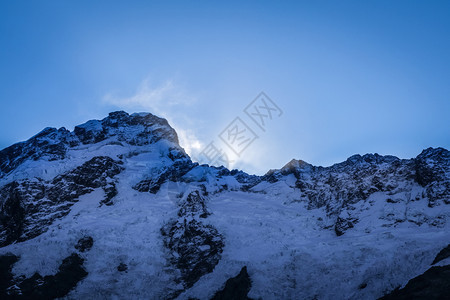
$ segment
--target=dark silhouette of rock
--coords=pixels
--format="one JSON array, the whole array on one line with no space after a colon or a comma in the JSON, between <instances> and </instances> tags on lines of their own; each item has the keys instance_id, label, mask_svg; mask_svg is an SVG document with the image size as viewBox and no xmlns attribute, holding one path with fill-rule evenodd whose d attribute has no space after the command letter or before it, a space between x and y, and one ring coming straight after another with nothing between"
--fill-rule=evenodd
<instances>
[{"instance_id":1,"label":"dark silhouette of rock","mask_svg":"<svg viewBox=\"0 0 450 300\"><path fill-rule=\"evenodd\" d=\"M0 178L5 174L13 170L27 160L37 160L41 158L45 158L49 160L57 160L64 159L68 148L79 145L79 141L74 137L72 133L63 127L59 129L47 127L39 133L28 140L24 142L17 143L0 151Z\"/></svg>"},{"instance_id":2,"label":"dark silhouette of rock","mask_svg":"<svg viewBox=\"0 0 450 300\"><path fill-rule=\"evenodd\" d=\"M247 272L246 265L241 270L239 274L235 277L228 279L223 290L217 292L211 300L244 300L251 299L247 295L251 288L251 280Z\"/></svg>"},{"instance_id":3,"label":"dark silhouette of rock","mask_svg":"<svg viewBox=\"0 0 450 300\"><path fill-rule=\"evenodd\" d=\"M117 111L109 114L110 115L102 120L93 120L89 121L84 124L76 126L73 133L83 144L92 144L100 142L112 136L116 136L119 142L125 142L132 145L145 145L154 143L163 138L178 144L178 138L174 129L168 124L167 120L158 117L149 113L137 114L130 115L123 111ZM136 129L132 134L120 128L132 128Z\"/></svg>"},{"instance_id":4,"label":"dark silhouette of rock","mask_svg":"<svg viewBox=\"0 0 450 300\"><path fill-rule=\"evenodd\" d=\"M53 276L46 276L42 278L39 274L35 274L26 285L28 288L25 288L25 281L20 286L22 291L22 295L24 298L35 299L53 299L63 297L73 289L79 281L88 275L82 265L84 261L78 254L73 253L69 257L65 258L59 268L58 272Z\"/></svg>"},{"instance_id":5,"label":"dark silhouette of rock","mask_svg":"<svg viewBox=\"0 0 450 300\"><path fill-rule=\"evenodd\" d=\"M171 224L166 228L163 228L162 233L165 238L165 246L178 255L172 257L172 261L181 272L185 288L189 288L204 275L211 272L220 260L221 255L224 244L220 235L216 229L210 225L206 225L194 220L183 222L175 222Z\"/></svg>"},{"instance_id":6,"label":"dark silhouette of rock","mask_svg":"<svg viewBox=\"0 0 450 300\"><path fill-rule=\"evenodd\" d=\"M449 257L450 257L450 244L449 244L439 252L432 263L432 265L433 265Z\"/></svg>"},{"instance_id":7,"label":"dark silhouette of rock","mask_svg":"<svg viewBox=\"0 0 450 300\"><path fill-rule=\"evenodd\" d=\"M183 181L182 176L189 172L191 170L199 164L197 163L192 163L187 156L183 156L182 158L178 158L171 166L165 167L160 170L158 175L150 179L146 179L141 181L133 187L135 189L141 192L149 192L155 194L159 191L161 186L164 182L169 181L178 182Z\"/></svg>"},{"instance_id":8,"label":"dark silhouette of rock","mask_svg":"<svg viewBox=\"0 0 450 300\"><path fill-rule=\"evenodd\" d=\"M395 290L389 294L382 297L381 300L400 300L421 299L425 300L436 299L450 299L450 265L441 267L437 266L431 268L424 273L410 280L404 288Z\"/></svg>"},{"instance_id":9,"label":"dark silhouette of rock","mask_svg":"<svg viewBox=\"0 0 450 300\"><path fill-rule=\"evenodd\" d=\"M202 223L201 219L208 216L205 205L205 197L200 191L196 190L187 195L185 199L180 204L180 208L178 214L178 219L171 222L161 228L161 234L163 235L165 247L169 249L171 254L170 261L181 273L180 281L185 289L192 287L202 276L213 271L214 268L220 260L224 245L223 238L221 234L211 225ZM184 290L176 290L171 297L175 298Z\"/></svg>"},{"instance_id":10,"label":"dark silhouette of rock","mask_svg":"<svg viewBox=\"0 0 450 300\"><path fill-rule=\"evenodd\" d=\"M11 273L12 265L17 261L17 257L13 256L9 256L5 258L5 256L0 257L0 268L2 268L0 278L0 291L1 299L54 299L66 296L77 284L81 280L88 275L83 266L84 260L77 254L73 253L63 260L56 275L42 276L38 273L26 279L20 278L13 280ZM8 287L15 287L9 290Z\"/></svg>"},{"instance_id":11,"label":"dark silhouette of rock","mask_svg":"<svg viewBox=\"0 0 450 300\"><path fill-rule=\"evenodd\" d=\"M120 272L124 272L128 270L128 266L124 263L120 263L117 268L118 271Z\"/></svg>"},{"instance_id":12,"label":"dark silhouette of rock","mask_svg":"<svg viewBox=\"0 0 450 300\"><path fill-rule=\"evenodd\" d=\"M318 218L317 228L334 231L339 236L350 230L361 230L365 224L359 217L373 206L381 204L385 207L374 224L389 228L403 222L410 227L426 225L445 229L447 214L427 214L426 210L408 209L422 201L430 207L440 206L437 211L450 203L450 152L442 148L428 148L412 160L375 154L355 155L342 162L329 167L317 167L300 160L293 160L278 170L271 170L264 176L249 175L242 171L193 163L184 150L176 145L178 141L177 135L164 119L144 113L130 115L120 110L101 120L93 120L75 127L73 133L65 129L47 128L27 141L19 143L0 151L0 203L0 247L31 239L45 232L54 221L67 215L80 197L100 188L106 195L100 199L85 198L101 205L113 205L118 194L118 181L125 165L132 174L130 181L124 181L138 191L157 194L163 184L167 184L169 199L176 198L177 214L170 212L173 219L167 221L161 230L166 250L167 270L175 284L163 298L171 298L190 288L204 275L211 272L222 258L226 238L206 220L210 214L208 207L208 196L227 191L246 191L250 193L266 193L267 183L286 183L290 196L280 199L286 203L299 201L309 209L320 209L326 214ZM65 259L55 275L43 276L37 273L28 278L23 277L13 278L11 268L18 258L12 254L0 256L0 298L51 299L65 296L86 275L81 254L94 246L92 237L87 236L80 239L75 246L76 252ZM222 291L217 292L214 299L246 299L252 285L245 266L237 277L228 279ZM414 279L409 287L392 293L418 295L420 289L428 289L421 281L440 282L443 286L446 270L431 269L430 273L419 280ZM146 153L159 154L162 164L154 164L129 158ZM354 282L356 293L373 282L370 278ZM450 255L449 245L437 255L433 263L441 261ZM129 267L118 258L116 264L118 272L126 272ZM135 191L127 196L124 188L120 193L121 201L139 194ZM134 147L148 145L163 140L157 147ZM79 214L74 214L73 219L76 223L78 216L87 210L81 210ZM26 161L39 160L30 167ZM182 191L194 189L199 189L184 195ZM57 161L58 168L48 161ZM15 245L10 249L18 249L22 245ZM176 197L170 197L169 191L175 193ZM77 164L70 171L65 168ZM296 279L292 288L298 288ZM369 234L372 229L368 227L365 232ZM261 182L261 187L251 189ZM170 184L181 185L175 189ZM59 239L57 234L50 238ZM72 155L73 150L80 154ZM234 178L218 179L230 176ZM47 179L37 178L42 175ZM59 226L54 226L55 233ZM441 275L432 277L437 272Z\"/></svg>"},{"instance_id":13,"label":"dark silhouette of rock","mask_svg":"<svg viewBox=\"0 0 450 300\"><path fill-rule=\"evenodd\" d=\"M90 250L93 245L93 238L90 236L85 236L87 237L80 238L75 246L75 248L81 252L84 252Z\"/></svg>"},{"instance_id":14,"label":"dark silhouette of rock","mask_svg":"<svg viewBox=\"0 0 450 300\"><path fill-rule=\"evenodd\" d=\"M335 224L335 232L337 236L340 236L344 234L346 230L347 230L354 227L354 220L352 223L352 220L346 219L339 217L338 218Z\"/></svg>"},{"instance_id":15,"label":"dark silhouette of rock","mask_svg":"<svg viewBox=\"0 0 450 300\"><path fill-rule=\"evenodd\" d=\"M0 151L0 178L12 171L26 161L31 160L46 159L50 161L64 159L68 150L72 147L78 146L82 144L95 144L113 136L117 143L125 142L131 145L148 145L164 139L178 144L178 137L174 129L170 126L166 120L149 113L134 114L130 115L123 111L118 111L108 114L110 115L102 120L92 120L80 125L76 126L73 133L63 127L59 129L48 127L28 140L24 142L17 143Z\"/></svg>"},{"instance_id":16,"label":"dark silhouette of rock","mask_svg":"<svg viewBox=\"0 0 450 300\"><path fill-rule=\"evenodd\" d=\"M15 181L2 188L0 194L4 200L0 214L0 247L6 246L19 239L23 231L24 224L25 218L25 209L23 206L24 198L25 196L21 189L19 189L20 184Z\"/></svg>"},{"instance_id":17,"label":"dark silhouette of rock","mask_svg":"<svg viewBox=\"0 0 450 300\"><path fill-rule=\"evenodd\" d=\"M35 237L46 231L53 221L68 214L73 204L77 202L79 197L92 191L96 188L101 188L105 191L106 199L100 199L99 203L112 204L111 200L117 193L113 178L122 171L120 161L116 161L109 157L97 156L70 171L60 175L49 181L45 181L36 178L27 180L14 181L0 188L0 197L3 201L3 208L0 212L0 248L16 241L24 241Z\"/></svg>"},{"instance_id":18,"label":"dark silhouette of rock","mask_svg":"<svg viewBox=\"0 0 450 300\"><path fill-rule=\"evenodd\" d=\"M343 162L327 167L313 166L301 160L292 160L282 168L278 170L271 170L259 179L273 184L291 173L296 179L295 187L300 190L300 201L308 202L308 208L312 209L324 207L329 217L335 217L337 221L334 227L337 235L341 235L353 227L358 220L352 217L342 217L353 210L353 205L361 201L366 201L373 193L380 192L391 195L399 193L403 185L410 186L417 182L425 188L423 195L416 200L425 199L430 207L443 204L450 204L450 180L447 175L450 171L450 152L443 148L429 148L413 159L401 159L388 155L384 156L377 154L353 155ZM392 216L392 224L408 221L420 225L424 223L411 216L399 216ZM437 218L423 219L429 226L442 226L442 221ZM407 202L412 199L405 197L401 199L386 198L387 203L394 203ZM247 191L252 186L245 186Z\"/></svg>"},{"instance_id":19,"label":"dark silhouette of rock","mask_svg":"<svg viewBox=\"0 0 450 300\"><path fill-rule=\"evenodd\" d=\"M206 218L210 213L207 210L205 200L201 194L201 192L196 190L189 194L185 201L182 204L178 212L178 216L183 217L183 216L192 215L190 216L198 215L202 218Z\"/></svg>"},{"instance_id":20,"label":"dark silhouette of rock","mask_svg":"<svg viewBox=\"0 0 450 300\"><path fill-rule=\"evenodd\" d=\"M450 151L443 148L429 148L424 150L414 159L415 165L415 178L418 183L424 187L426 187L426 193L428 200L428 206L433 207L438 204L441 200L446 204L450 204L450 179L447 175L450 168Z\"/></svg>"},{"instance_id":21,"label":"dark silhouette of rock","mask_svg":"<svg viewBox=\"0 0 450 300\"><path fill-rule=\"evenodd\" d=\"M10 285L10 283L13 279L13 274L11 273L13 265L19 260L19 257L18 257L11 253L6 253L8 254L2 255L0 257L0 299L7 299L8 295L6 291L7 289Z\"/></svg>"}]
</instances>

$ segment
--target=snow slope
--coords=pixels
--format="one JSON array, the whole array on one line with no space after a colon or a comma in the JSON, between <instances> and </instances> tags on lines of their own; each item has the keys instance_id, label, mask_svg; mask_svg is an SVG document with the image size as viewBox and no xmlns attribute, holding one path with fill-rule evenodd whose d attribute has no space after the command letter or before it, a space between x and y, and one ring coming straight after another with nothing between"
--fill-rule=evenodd
<instances>
[{"instance_id":1,"label":"snow slope","mask_svg":"<svg viewBox=\"0 0 450 300\"><path fill-rule=\"evenodd\" d=\"M64 297L70 299L210 299L246 266L252 284L247 297L260 299L377 299L428 270L437 253L450 243L450 153L444 148L428 148L413 160L373 154L351 156L347 161L326 168L313 166L295 159L279 170L272 170L260 177L233 170L194 163L179 145L176 133L165 120L146 113L128 115L124 112L114 112L102 120L91 120L73 130L47 128L29 140L0 151L0 268L12 278L0 279L0 297L16 299L30 294L36 297L40 286L52 281L65 285L61 267L72 254L80 258L80 267L88 273L70 287ZM85 237L92 237L93 246L84 252L74 247ZM17 262L5 264L7 255L17 256ZM450 259L444 258L438 265L449 265Z\"/></svg>"}]
</instances>

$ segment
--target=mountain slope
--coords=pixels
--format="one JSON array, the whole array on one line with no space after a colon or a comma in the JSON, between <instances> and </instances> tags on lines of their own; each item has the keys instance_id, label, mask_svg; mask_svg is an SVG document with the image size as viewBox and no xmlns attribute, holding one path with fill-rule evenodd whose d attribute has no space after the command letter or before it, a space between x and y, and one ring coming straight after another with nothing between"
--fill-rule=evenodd
<instances>
[{"instance_id":1,"label":"mountain slope","mask_svg":"<svg viewBox=\"0 0 450 300\"><path fill-rule=\"evenodd\" d=\"M354 299L382 297L427 270L437 254L450 243L450 152L442 148L428 148L412 160L374 154L357 155L325 169L295 159L279 170L272 170L263 176L248 175L244 172L194 163L179 145L176 133L165 120L147 113L133 114L114 112L102 120L91 120L73 130L47 128L27 141L13 145L0 152L0 256L0 266L4 275L0 281L1 295L12 298L36 295L40 282L59 280L59 284L68 287L64 292L49 294L79 299L118 298L158 299L165 298L191 298L208 299L233 295L229 285L242 284L240 297L271 299ZM79 274L77 281L67 282L65 275L67 264ZM439 260L439 266L449 265L449 257Z\"/></svg>"}]
</instances>

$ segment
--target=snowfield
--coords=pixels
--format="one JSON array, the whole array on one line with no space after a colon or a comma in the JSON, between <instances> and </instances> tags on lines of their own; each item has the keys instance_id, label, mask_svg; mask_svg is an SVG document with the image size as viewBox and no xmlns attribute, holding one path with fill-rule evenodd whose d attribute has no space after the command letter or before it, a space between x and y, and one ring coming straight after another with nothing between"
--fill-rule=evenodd
<instances>
[{"instance_id":1,"label":"snowfield","mask_svg":"<svg viewBox=\"0 0 450 300\"><path fill-rule=\"evenodd\" d=\"M10 266L11 279L3 284L8 288L0 293L5 299L31 295L52 276L59 273L66 258L75 253L82 261L80 267L88 273L69 288L63 299L210 299L246 266L252 284L247 296L253 299L377 299L406 284L429 269L437 254L450 243L450 154L443 148L427 149L415 159L403 160L391 156L355 155L342 163L326 168L312 166L302 161L292 161L279 170L272 170L264 176L253 176L240 171L193 163L178 143L176 134L166 121L146 113L129 115L123 112L115 112L103 120L86 122L73 132L48 128L30 140L0 151L0 258L12 254L19 259ZM85 250L74 247L85 237L91 237L94 243ZM450 264L448 256L435 265L443 267ZM94 177L87 170L99 172Z\"/></svg>"}]
</instances>

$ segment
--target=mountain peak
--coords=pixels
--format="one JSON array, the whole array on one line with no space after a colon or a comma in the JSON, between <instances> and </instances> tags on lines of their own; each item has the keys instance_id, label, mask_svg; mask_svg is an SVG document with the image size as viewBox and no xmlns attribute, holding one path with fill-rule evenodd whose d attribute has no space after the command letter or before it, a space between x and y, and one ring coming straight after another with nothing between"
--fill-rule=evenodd
<instances>
[{"instance_id":1,"label":"mountain peak","mask_svg":"<svg viewBox=\"0 0 450 300\"><path fill-rule=\"evenodd\" d=\"M446 159L448 160L450 157L450 151L444 148L440 147L435 148L431 147L430 147L426 149L425 149L419 154L417 158L423 159L426 158L439 159L437 160Z\"/></svg>"},{"instance_id":2,"label":"mountain peak","mask_svg":"<svg viewBox=\"0 0 450 300\"><path fill-rule=\"evenodd\" d=\"M156 116L150 113L137 113L130 115L123 111L109 112L109 116L101 120L91 120L85 123L75 127L74 132L83 144L87 144L96 143L112 137L116 136L119 142L126 142L133 145L141 145L153 143L163 138L178 145L178 137L174 129L168 124L167 120Z\"/></svg>"},{"instance_id":3,"label":"mountain peak","mask_svg":"<svg viewBox=\"0 0 450 300\"><path fill-rule=\"evenodd\" d=\"M284 166L280 170L282 174L290 174L295 172L299 170L303 170L305 171L309 170L312 166L312 165L302 160L299 160L293 159Z\"/></svg>"},{"instance_id":4,"label":"mountain peak","mask_svg":"<svg viewBox=\"0 0 450 300\"><path fill-rule=\"evenodd\" d=\"M46 156L50 161L63 159L68 150L85 145L97 144L102 142L108 144L126 144L134 146L143 146L153 144L161 140L165 140L180 149L177 133L169 124L166 119L158 117L150 113L141 113L129 114L123 111L112 112L105 118L101 120L90 120L80 125L76 126L72 132L63 127L58 129L51 127L47 127L37 134L26 141L17 143L0 151L0 177L16 168L24 162L28 160L38 160Z\"/></svg>"},{"instance_id":5,"label":"mountain peak","mask_svg":"<svg viewBox=\"0 0 450 300\"><path fill-rule=\"evenodd\" d=\"M425 269L439 251L448 245L450 206L450 153L442 148L428 148L412 160L376 154L354 155L343 162L326 167L318 167L294 158L279 170L272 170L263 176L249 175L242 171L193 163L180 146L174 129L163 119L148 113L129 114L118 110L99 120L90 120L70 131L64 128L46 128L25 142L18 143L0 151L0 263L5 268L4 284L0 284L0 294L7 298L90 298L189 299L249 298L275 298L279 299L302 298L377 299Z\"/></svg>"}]
</instances>

